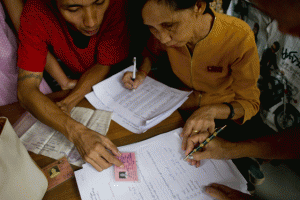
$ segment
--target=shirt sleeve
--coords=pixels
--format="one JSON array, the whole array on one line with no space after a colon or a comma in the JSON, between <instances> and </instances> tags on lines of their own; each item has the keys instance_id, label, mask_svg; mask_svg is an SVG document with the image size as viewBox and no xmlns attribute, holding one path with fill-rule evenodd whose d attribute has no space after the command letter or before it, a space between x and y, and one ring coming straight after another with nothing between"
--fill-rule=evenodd
<instances>
[{"instance_id":1,"label":"shirt sleeve","mask_svg":"<svg viewBox=\"0 0 300 200\"><path fill-rule=\"evenodd\" d=\"M127 18L126 7L127 6L124 0L116 1L117 0L112 0L104 20L105 20L103 25L105 26L100 39L98 46L97 62L103 65L110 66L118 63L123 60L128 56L129 52L129 45L130 41Z\"/></svg>"},{"instance_id":2,"label":"shirt sleeve","mask_svg":"<svg viewBox=\"0 0 300 200\"><path fill-rule=\"evenodd\" d=\"M242 123L252 118L259 110L260 102L259 98L260 92L257 86L257 82L259 77L260 69L259 57L256 46L254 36L253 34L249 33L241 42L235 50L233 55L237 58L231 67L233 79L232 88L235 92L235 101L241 104L244 109L245 114L242 120Z\"/></svg>"},{"instance_id":3,"label":"shirt sleeve","mask_svg":"<svg viewBox=\"0 0 300 200\"><path fill-rule=\"evenodd\" d=\"M18 67L28 71L37 72L43 72L46 62L46 58L48 50L46 42L47 34L43 25L43 21L37 11L40 9L33 9L30 5L26 4L23 11L20 19L21 23L19 34L19 39L20 41L18 51Z\"/></svg>"},{"instance_id":4,"label":"shirt sleeve","mask_svg":"<svg viewBox=\"0 0 300 200\"><path fill-rule=\"evenodd\" d=\"M148 40L147 43L146 47L144 48L143 53L142 52L143 57L149 57L152 63L153 63L157 62L158 58L162 56L163 56L164 53L166 53L166 50L164 45L157 39L151 34L151 35Z\"/></svg>"}]
</instances>

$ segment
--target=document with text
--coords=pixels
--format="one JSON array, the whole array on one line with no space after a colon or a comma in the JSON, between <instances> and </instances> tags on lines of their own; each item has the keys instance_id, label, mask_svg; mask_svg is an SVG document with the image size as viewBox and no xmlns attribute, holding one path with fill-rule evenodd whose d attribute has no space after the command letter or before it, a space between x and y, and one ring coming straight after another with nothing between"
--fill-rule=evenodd
<instances>
[{"instance_id":1,"label":"document with text","mask_svg":"<svg viewBox=\"0 0 300 200\"><path fill-rule=\"evenodd\" d=\"M187 100L189 95L193 91L183 91L172 88L161 83L147 76L143 83L135 90L126 89L123 85L122 78L125 72L133 68L128 66L128 68L101 82L93 86L93 92L85 96L94 107L97 104L102 104L112 110L117 114L116 121L117 123L135 133L142 133L160 122L169 116L183 104ZM130 119L130 123L126 122Z\"/></svg>"},{"instance_id":2,"label":"document with text","mask_svg":"<svg viewBox=\"0 0 300 200\"><path fill-rule=\"evenodd\" d=\"M82 200L108 200L112 199L119 200L127 199L138 200L144 199L169 200L212 200L212 198L203 192L203 188L211 183L218 183L226 185L234 189L247 193L246 181L232 162L231 160L205 160L201 162L201 166L197 168L184 161L184 153L181 149L181 139L179 135L183 129L180 128L164 134L159 135L147 140L118 148L122 152L134 152L135 154L139 181L131 182L121 182L115 181L113 166L101 172L96 171L89 163L83 165L83 169L75 171L75 175L77 183Z\"/></svg>"},{"instance_id":3,"label":"document with text","mask_svg":"<svg viewBox=\"0 0 300 200\"><path fill-rule=\"evenodd\" d=\"M68 159L69 163L77 166L81 166L84 162L81 157L74 144L67 139L63 134L48 126L37 120L25 133L20 136L19 131L17 125L15 130L19 136L26 149L37 154L41 154L55 159L59 159L65 155ZM75 107L71 113L71 117L77 121L81 123L87 127L99 133L105 136L109 128L110 123L112 116L112 112L101 110L94 110L86 108L79 107Z\"/></svg>"}]
</instances>

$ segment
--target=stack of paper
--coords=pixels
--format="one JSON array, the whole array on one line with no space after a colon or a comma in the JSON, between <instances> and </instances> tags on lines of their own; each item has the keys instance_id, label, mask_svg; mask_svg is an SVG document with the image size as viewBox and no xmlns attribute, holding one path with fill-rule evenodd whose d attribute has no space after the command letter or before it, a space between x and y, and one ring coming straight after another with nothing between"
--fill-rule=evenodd
<instances>
[{"instance_id":1,"label":"stack of paper","mask_svg":"<svg viewBox=\"0 0 300 200\"><path fill-rule=\"evenodd\" d=\"M68 158L69 163L77 166L81 166L84 162L76 148L74 144L67 139L63 134L37 120L23 135L18 134L22 142L28 151L47 156L56 159L56 160L61 158L64 156ZM77 121L81 123L87 127L99 133L99 134L106 135L109 127L112 116L112 112L105 111L101 110L94 110L86 108L79 107L75 107L71 113L71 117ZM18 127L15 128L16 132L19 133ZM23 122L26 124L26 121Z\"/></svg>"},{"instance_id":2,"label":"stack of paper","mask_svg":"<svg viewBox=\"0 0 300 200\"><path fill-rule=\"evenodd\" d=\"M125 88L122 81L122 78L125 72L133 68L128 66L128 68L101 82L94 86L93 87L93 91L85 96L91 104L97 109L111 110L115 113L112 119L127 129L135 133L142 133L146 131L150 128L156 125L169 116L185 102L188 98L188 95L192 92L181 91L167 86L149 77L144 80L143 84L139 86L136 90L130 90Z\"/></svg>"},{"instance_id":3,"label":"stack of paper","mask_svg":"<svg viewBox=\"0 0 300 200\"><path fill-rule=\"evenodd\" d=\"M203 193L203 187L213 183L218 183L226 185L234 189L247 193L246 181L232 162L231 160L209 160L201 161L201 166L197 168L184 161L184 153L181 149L181 140L179 135L183 129L176 129L176 130L163 134L141 142L117 148L122 152L135 152L138 175L138 182L120 182L115 181L114 172L114 167L111 167L101 172L96 171L90 164L84 164L81 170L75 171L75 175L77 183L82 200L111 200L109 199L120 200L128 199L137 200L145 199L168 200L209 200L214 199Z\"/></svg>"}]
</instances>

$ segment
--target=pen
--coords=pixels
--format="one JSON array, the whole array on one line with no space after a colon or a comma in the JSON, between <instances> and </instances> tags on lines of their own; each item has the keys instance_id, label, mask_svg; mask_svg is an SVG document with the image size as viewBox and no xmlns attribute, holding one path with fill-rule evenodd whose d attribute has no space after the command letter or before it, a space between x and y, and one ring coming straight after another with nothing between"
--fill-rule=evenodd
<instances>
[{"instance_id":1,"label":"pen","mask_svg":"<svg viewBox=\"0 0 300 200\"><path fill-rule=\"evenodd\" d=\"M185 160L194 153L200 150L214 138L218 135L217 134L221 132L227 125L225 125L216 131L203 142L197 147L186 156L184 160Z\"/></svg>"},{"instance_id":2,"label":"pen","mask_svg":"<svg viewBox=\"0 0 300 200\"><path fill-rule=\"evenodd\" d=\"M133 60L133 65L134 63L133 68L133 73L132 80L135 80L136 76L136 57L134 57Z\"/></svg>"}]
</instances>

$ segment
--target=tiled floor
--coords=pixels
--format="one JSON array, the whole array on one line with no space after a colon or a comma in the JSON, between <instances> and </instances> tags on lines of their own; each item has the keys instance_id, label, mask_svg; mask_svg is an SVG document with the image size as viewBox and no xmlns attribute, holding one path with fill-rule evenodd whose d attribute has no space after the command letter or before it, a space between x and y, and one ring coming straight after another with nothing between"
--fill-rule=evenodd
<instances>
[{"instance_id":1,"label":"tiled floor","mask_svg":"<svg viewBox=\"0 0 300 200\"><path fill-rule=\"evenodd\" d=\"M255 194L259 197L264 200L300 200L300 176L290 169L285 164L281 163L280 165L276 166L271 165L270 163L266 163L261 166L265 176L265 181L260 185L256 186Z\"/></svg>"}]
</instances>

